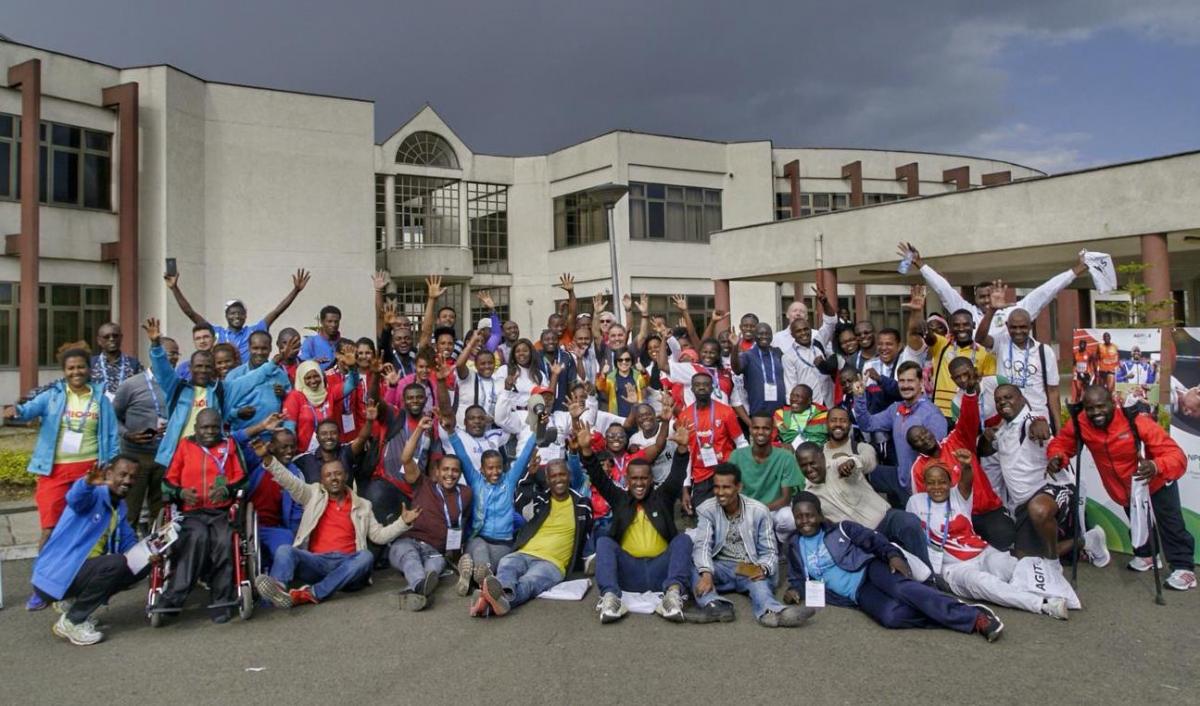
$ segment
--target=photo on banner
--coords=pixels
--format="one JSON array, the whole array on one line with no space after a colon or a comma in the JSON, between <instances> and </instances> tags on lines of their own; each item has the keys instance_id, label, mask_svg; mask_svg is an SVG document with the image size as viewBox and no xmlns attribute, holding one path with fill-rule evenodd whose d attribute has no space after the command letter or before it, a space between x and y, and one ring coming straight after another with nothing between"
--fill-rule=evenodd
<instances>
[{"instance_id":1,"label":"photo on banner","mask_svg":"<svg viewBox=\"0 0 1200 706\"><path fill-rule=\"evenodd\" d=\"M1170 433L1172 437L1182 448L1187 458L1187 469L1184 476L1178 481L1185 524L1194 537L1200 538L1200 418L1186 416L1180 413L1177 405L1173 405ZM1176 328L1173 337L1175 352L1175 361L1171 380L1172 402L1180 394L1192 389L1200 388L1200 328ZM1197 560L1200 561L1200 549L1197 549Z\"/></svg>"}]
</instances>

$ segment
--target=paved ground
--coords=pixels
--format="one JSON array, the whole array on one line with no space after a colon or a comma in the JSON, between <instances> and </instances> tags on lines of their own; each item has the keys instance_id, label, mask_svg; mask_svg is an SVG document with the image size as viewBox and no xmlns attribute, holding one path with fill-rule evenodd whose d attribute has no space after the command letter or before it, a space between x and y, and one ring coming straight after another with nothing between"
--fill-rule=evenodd
<instances>
[{"instance_id":1,"label":"paved ground","mask_svg":"<svg viewBox=\"0 0 1200 706\"><path fill-rule=\"evenodd\" d=\"M403 580L385 571L368 591L286 613L262 608L250 622L213 626L196 610L167 627L153 631L142 616L142 592L123 593L100 616L110 627L107 642L79 649L51 636L52 610L30 615L22 609L31 562L17 561L3 565L8 608L0 612L0 704L69 704L124 699L131 703L258 703L303 704L444 703L459 697L496 703L704 703L749 699L755 702L795 703L799 693L818 703L943 702L1044 703L1195 702L1200 685L1196 653L1200 592L1167 594L1167 607L1154 605L1151 579L1116 567L1081 568L1081 597L1086 607L1066 623L1011 610L999 611L1007 625L1003 639L990 646L980 638L940 630L886 631L856 611L829 607L800 630L768 630L751 623L748 602L737 598L738 622L729 625L672 625L652 616L630 616L620 624L601 627L592 612L594 589L580 604L537 600L502 619L468 619L466 603L443 584L430 611L416 614L398 611L395 595Z\"/></svg>"}]
</instances>

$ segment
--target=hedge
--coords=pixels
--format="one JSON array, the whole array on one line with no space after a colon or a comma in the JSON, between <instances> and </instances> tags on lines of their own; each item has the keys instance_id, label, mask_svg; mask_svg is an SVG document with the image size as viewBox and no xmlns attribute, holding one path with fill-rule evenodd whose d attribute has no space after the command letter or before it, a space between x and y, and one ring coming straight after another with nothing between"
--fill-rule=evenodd
<instances>
[{"instance_id":1,"label":"hedge","mask_svg":"<svg viewBox=\"0 0 1200 706\"><path fill-rule=\"evenodd\" d=\"M0 485L30 487L35 486L36 476L26 471L31 454L23 451L5 450L0 450Z\"/></svg>"}]
</instances>

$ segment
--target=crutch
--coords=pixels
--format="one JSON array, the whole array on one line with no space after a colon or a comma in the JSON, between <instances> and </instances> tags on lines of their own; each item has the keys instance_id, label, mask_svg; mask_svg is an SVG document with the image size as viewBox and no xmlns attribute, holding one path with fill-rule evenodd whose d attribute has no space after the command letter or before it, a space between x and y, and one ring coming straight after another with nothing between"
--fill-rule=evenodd
<instances>
[{"instance_id":1,"label":"crutch","mask_svg":"<svg viewBox=\"0 0 1200 706\"><path fill-rule=\"evenodd\" d=\"M1162 586L1159 565L1161 541L1152 503L1148 503L1150 511L1147 520L1150 526L1150 538L1152 550L1152 561L1153 575L1156 592L1155 601L1156 605L1166 605Z\"/></svg>"}]
</instances>

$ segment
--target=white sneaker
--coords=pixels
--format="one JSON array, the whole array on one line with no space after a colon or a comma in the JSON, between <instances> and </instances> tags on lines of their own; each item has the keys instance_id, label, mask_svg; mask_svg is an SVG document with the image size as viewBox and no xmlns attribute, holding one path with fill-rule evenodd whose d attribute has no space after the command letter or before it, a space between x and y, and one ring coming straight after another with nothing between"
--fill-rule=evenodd
<instances>
[{"instance_id":1,"label":"white sneaker","mask_svg":"<svg viewBox=\"0 0 1200 706\"><path fill-rule=\"evenodd\" d=\"M1151 571L1154 566L1150 557L1142 557L1134 556L1126 566L1131 570L1141 572ZM1154 557L1153 562L1157 563L1158 568L1162 568L1161 558Z\"/></svg>"},{"instance_id":2,"label":"white sneaker","mask_svg":"<svg viewBox=\"0 0 1200 706\"><path fill-rule=\"evenodd\" d=\"M684 618L682 610L682 599L680 591L677 587L672 587L665 591L662 598L655 609L655 613L666 620L673 622L683 622Z\"/></svg>"},{"instance_id":3,"label":"white sneaker","mask_svg":"<svg viewBox=\"0 0 1200 706\"><path fill-rule=\"evenodd\" d=\"M596 553L593 553L584 558L584 574L587 576L595 576Z\"/></svg>"},{"instance_id":4,"label":"white sneaker","mask_svg":"<svg viewBox=\"0 0 1200 706\"><path fill-rule=\"evenodd\" d=\"M1179 569L1172 572L1165 582L1166 586L1175 590L1184 591L1192 589L1197 587L1197 581L1196 574L1192 571Z\"/></svg>"},{"instance_id":5,"label":"white sneaker","mask_svg":"<svg viewBox=\"0 0 1200 706\"><path fill-rule=\"evenodd\" d=\"M1085 546L1084 550L1090 562L1097 568L1102 568L1108 565L1111 560L1111 555L1107 547L1107 540L1104 528L1098 525L1084 533Z\"/></svg>"},{"instance_id":6,"label":"white sneaker","mask_svg":"<svg viewBox=\"0 0 1200 706\"><path fill-rule=\"evenodd\" d=\"M597 607L600 614L600 620L602 624L610 623L619 620L627 614L628 609L623 603L620 597L610 592L603 595Z\"/></svg>"},{"instance_id":7,"label":"white sneaker","mask_svg":"<svg viewBox=\"0 0 1200 706\"><path fill-rule=\"evenodd\" d=\"M67 640L75 645L82 646L94 645L104 639L104 635L95 629L89 621L77 624L71 623L64 613L52 627L52 632L57 636Z\"/></svg>"},{"instance_id":8,"label":"white sneaker","mask_svg":"<svg viewBox=\"0 0 1200 706\"><path fill-rule=\"evenodd\" d=\"M1069 616L1067 604L1065 599L1061 597L1053 597L1044 600L1041 607L1041 613L1060 620L1068 620Z\"/></svg>"}]
</instances>

